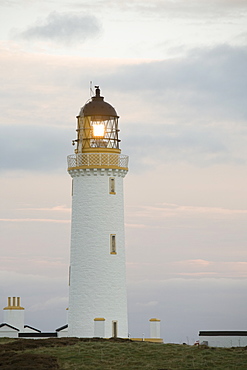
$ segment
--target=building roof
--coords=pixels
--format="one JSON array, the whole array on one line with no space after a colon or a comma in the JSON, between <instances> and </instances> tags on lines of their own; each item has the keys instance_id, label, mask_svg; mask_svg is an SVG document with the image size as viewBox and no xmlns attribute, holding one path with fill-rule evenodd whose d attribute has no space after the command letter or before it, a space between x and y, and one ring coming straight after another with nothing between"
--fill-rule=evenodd
<instances>
[{"instance_id":1,"label":"building roof","mask_svg":"<svg viewBox=\"0 0 247 370\"><path fill-rule=\"evenodd\" d=\"M27 333L23 332L18 334L18 337L27 338L42 338L57 337L57 333L55 332L43 332Z\"/></svg>"},{"instance_id":2,"label":"building roof","mask_svg":"<svg viewBox=\"0 0 247 370\"><path fill-rule=\"evenodd\" d=\"M19 331L20 331L18 328L14 327L13 326L6 323L2 323L1 325L0 323L0 328L1 328L5 326L6 326L14 330Z\"/></svg>"},{"instance_id":3,"label":"building roof","mask_svg":"<svg viewBox=\"0 0 247 370\"><path fill-rule=\"evenodd\" d=\"M247 336L247 331L200 331L199 334L199 336Z\"/></svg>"},{"instance_id":4,"label":"building roof","mask_svg":"<svg viewBox=\"0 0 247 370\"><path fill-rule=\"evenodd\" d=\"M34 331L41 333L41 330L34 328L28 325L24 325L24 328L28 328Z\"/></svg>"},{"instance_id":5,"label":"building roof","mask_svg":"<svg viewBox=\"0 0 247 370\"><path fill-rule=\"evenodd\" d=\"M114 107L112 106L108 103L104 101L104 97L100 96L100 90L98 86L96 86L95 95L95 96L91 98L91 100L84 105L81 109L78 117L93 116L103 116L118 117L117 113Z\"/></svg>"},{"instance_id":6,"label":"building roof","mask_svg":"<svg viewBox=\"0 0 247 370\"><path fill-rule=\"evenodd\" d=\"M68 324L65 325L57 329L56 328L56 332L58 332L68 328Z\"/></svg>"}]
</instances>

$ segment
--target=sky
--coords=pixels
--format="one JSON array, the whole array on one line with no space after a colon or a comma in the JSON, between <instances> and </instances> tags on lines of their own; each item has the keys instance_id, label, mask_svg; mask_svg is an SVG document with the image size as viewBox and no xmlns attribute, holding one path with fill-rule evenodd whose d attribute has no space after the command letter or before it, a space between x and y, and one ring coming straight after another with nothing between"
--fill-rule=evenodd
<instances>
[{"instance_id":1,"label":"sky","mask_svg":"<svg viewBox=\"0 0 247 370\"><path fill-rule=\"evenodd\" d=\"M117 1L0 0L0 189L1 204L0 215L1 238L0 281L0 308L7 306L7 296L20 296L25 310L25 323L45 331L52 331L67 323L69 250L70 246L71 180L67 172L66 156L73 153L72 140L76 138L76 116L90 96L90 85L100 85L105 100L114 106L120 117L120 133L122 153L130 156L129 172L125 179L126 264L130 337L149 337L149 318L161 318L161 335L165 342L194 344L200 330L246 330L247 282L247 238L246 233L247 211L247 144L247 0L141 0Z\"/></svg>"}]
</instances>

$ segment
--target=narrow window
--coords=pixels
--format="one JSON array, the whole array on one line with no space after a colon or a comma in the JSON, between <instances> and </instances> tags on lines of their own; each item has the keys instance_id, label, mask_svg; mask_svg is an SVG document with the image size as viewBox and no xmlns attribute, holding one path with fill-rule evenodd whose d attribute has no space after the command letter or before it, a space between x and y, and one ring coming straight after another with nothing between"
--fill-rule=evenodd
<instances>
[{"instance_id":1,"label":"narrow window","mask_svg":"<svg viewBox=\"0 0 247 370\"><path fill-rule=\"evenodd\" d=\"M71 194L73 197L73 180L72 178L72 183Z\"/></svg>"},{"instance_id":2,"label":"narrow window","mask_svg":"<svg viewBox=\"0 0 247 370\"><path fill-rule=\"evenodd\" d=\"M111 234L110 237L110 253L113 254L117 254L116 249L116 236L115 234Z\"/></svg>"},{"instance_id":3,"label":"narrow window","mask_svg":"<svg viewBox=\"0 0 247 370\"><path fill-rule=\"evenodd\" d=\"M118 335L117 330L117 321L113 321L112 324L112 336L115 338L117 338L117 333Z\"/></svg>"},{"instance_id":4,"label":"narrow window","mask_svg":"<svg viewBox=\"0 0 247 370\"><path fill-rule=\"evenodd\" d=\"M112 194L116 194L115 187L115 179L114 177L110 177L109 180L109 193Z\"/></svg>"}]
</instances>

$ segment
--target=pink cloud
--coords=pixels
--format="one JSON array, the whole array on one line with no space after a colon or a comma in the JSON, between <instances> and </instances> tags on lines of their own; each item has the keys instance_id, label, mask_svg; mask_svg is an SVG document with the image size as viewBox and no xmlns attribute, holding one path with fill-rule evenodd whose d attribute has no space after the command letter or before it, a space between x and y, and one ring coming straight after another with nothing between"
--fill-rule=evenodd
<instances>
[{"instance_id":1,"label":"pink cloud","mask_svg":"<svg viewBox=\"0 0 247 370\"><path fill-rule=\"evenodd\" d=\"M144 228L147 227L143 224L125 224L125 227L130 228Z\"/></svg>"},{"instance_id":2,"label":"pink cloud","mask_svg":"<svg viewBox=\"0 0 247 370\"><path fill-rule=\"evenodd\" d=\"M67 212L71 212L71 208L69 208L64 205L59 205L61 206L57 206L44 208L39 207L35 208L20 208L16 210L27 211L50 211Z\"/></svg>"},{"instance_id":3,"label":"pink cloud","mask_svg":"<svg viewBox=\"0 0 247 370\"><path fill-rule=\"evenodd\" d=\"M28 218L25 218L21 219L0 219L0 221L5 222L43 222L60 223L70 223L70 220L66 220L50 219L36 219Z\"/></svg>"}]
</instances>

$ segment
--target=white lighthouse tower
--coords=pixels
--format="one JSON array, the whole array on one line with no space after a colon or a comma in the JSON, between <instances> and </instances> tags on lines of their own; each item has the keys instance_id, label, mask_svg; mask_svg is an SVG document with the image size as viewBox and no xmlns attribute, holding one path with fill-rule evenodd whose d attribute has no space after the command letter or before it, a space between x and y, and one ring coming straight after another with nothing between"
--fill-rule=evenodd
<instances>
[{"instance_id":1,"label":"white lighthouse tower","mask_svg":"<svg viewBox=\"0 0 247 370\"><path fill-rule=\"evenodd\" d=\"M118 116L115 109L100 96L100 89L96 85L95 96L82 107L77 119L77 134L75 154L68 156L68 171L72 178L72 219L70 269L69 306L68 317L68 335L78 337L128 337L128 332L125 268L124 215L123 192L123 180L128 170L128 156L122 155L119 146L119 139Z\"/></svg>"}]
</instances>

